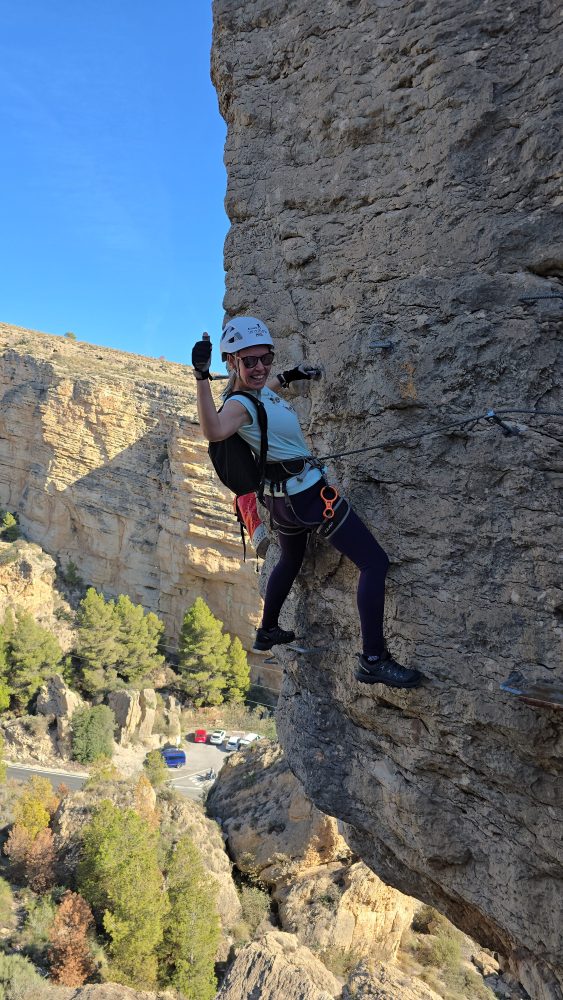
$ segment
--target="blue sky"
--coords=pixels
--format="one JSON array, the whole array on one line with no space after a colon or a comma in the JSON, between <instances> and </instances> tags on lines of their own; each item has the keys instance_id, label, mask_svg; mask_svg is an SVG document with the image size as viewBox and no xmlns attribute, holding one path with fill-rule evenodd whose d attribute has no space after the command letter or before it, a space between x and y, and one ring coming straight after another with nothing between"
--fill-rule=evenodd
<instances>
[{"instance_id":1,"label":"blue sky","mask_svg":"<svg viewBox=\"0 0 563 1000\"><path fill-rule=\"evenodd\" d=\"M225 129L210 80L211 0L80 0L0 0L0 201L2 217L0 252L0 321L52 333L74 332L80 340L180 362L189 361L192 341L206 328L217 342L223 315L223 244L228 225L223 205L226 181L223 159Z\"/></svg>"}]
</instances>

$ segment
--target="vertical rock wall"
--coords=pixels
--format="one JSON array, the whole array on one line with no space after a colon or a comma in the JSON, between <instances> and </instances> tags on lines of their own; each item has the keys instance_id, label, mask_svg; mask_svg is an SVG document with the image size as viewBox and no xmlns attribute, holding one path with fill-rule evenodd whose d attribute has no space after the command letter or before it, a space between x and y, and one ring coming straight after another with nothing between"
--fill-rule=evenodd
<instances>
[{"instance_id":1,"label":"vertical rock wall","mask_svg":"<svg viewBox=\"0 0 563 1000\"><path fill-rule=\"evenodd\" d=\"M214 1L213 74L228 132L225 155L228 172L227 208L232 224L225 248L227 275L226 311L256 313L271 324L282 362L305 358L323 364L326 378L297 397L302 422L317 455L367 447L502 408L563 410L555 371L563 298L522 299L562 292L563 258L555 212L562 199L555 169L560 144L556 127L558 7L553 0L517 4L370 0ZM348 822L351 845L380 876L403 891L436 904L470 934L503 952L533 998L563 998L561 964L561 712L519 703L498 686L514 670L542 682L553 680L561 666L561 594L557 563L560 548L561 420L515 414L523 434L507 436L482 420L417 442L337 461L330 468L391 556L385 631L392 651L425 671L427 686L413 693L363 688L353 679L353 650L359 648L354 569L329 548L313 544L288 616L315 641L332 643L327 655L288 659L278 725L288 761L319 808Z\"/></svg>"}]
</instances>

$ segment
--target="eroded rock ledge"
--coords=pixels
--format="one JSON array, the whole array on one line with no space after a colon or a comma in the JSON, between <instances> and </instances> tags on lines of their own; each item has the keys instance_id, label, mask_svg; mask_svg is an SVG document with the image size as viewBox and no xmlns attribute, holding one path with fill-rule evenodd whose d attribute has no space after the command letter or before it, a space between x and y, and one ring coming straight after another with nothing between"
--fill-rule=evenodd
<instances>
[{"instance_id":1,"label":"eroded rock ledge","mask_svg":"<svg viewBox=\"0 0 563 1000\"><path fill-rule=\"evenodd\" d=\"M214 77L228 130L225 157L228 170L227 311L256 313L269 322L284 359L321 362L326 376L297 401L316 454L364 447L504 407L563 410L554 372L562 299L521 300L562 290L563 256L552 208L557 204L555 101L557 4L521 1L509 10L497 1L471 10L466 4L345 2L329 3L215 0ZM331 550L314 545L288 614L300 633L332 648L325 657L287 659L278 726L287 759L317 807L346 821L351 846L386 882L435 905L465 931L503 953L534 1000L561 1000L563 992L561 945L561 712L526 706L498 688L514 669L552 676L561 668L561 598L558 569L561 421L516 415L523 433L508 437L483 422L423 440L412 447L380 451L336 463L337 478L391 556L386 631L394 654L423 668L428 685L413 694L361 689L353 678L353 652L359 645L354 595L356 573Z\"/></svg>"}]
</instances>

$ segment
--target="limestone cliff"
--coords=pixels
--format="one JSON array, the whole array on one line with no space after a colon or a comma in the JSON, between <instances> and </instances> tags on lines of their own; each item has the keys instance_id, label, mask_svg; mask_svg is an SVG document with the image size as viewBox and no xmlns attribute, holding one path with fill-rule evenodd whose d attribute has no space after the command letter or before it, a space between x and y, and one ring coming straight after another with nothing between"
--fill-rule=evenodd
<instances>
[{"instance_id":1,"label":"limestone cliff","mask_svg":"<svg viewBox=\"0 0 563 1000\"><path fill-rule=\"evenodd\" d=\"M200 594L230 632L238 634L249 649L257 614L256 577L252 561L243 565L239 532L231 512L231 497L213 474L198 427L193 379L185 367L0 324L0 506L18 513L24 534L64 564L75 562L83 579L110 595L122 592L165 619L168 640L176 638L185 608Z\"/></svg>"},{"instance_id":2,"label":"limestone cliff","mask_svg":"<svg viewBox=\"0 0 563 1000\"><path fill-rule=\"evenodd\" d=\"M355 0L342 2L214 0L213 76L228 129L225 157L228 173L227 207L232 225L226 242L227 312L255 312L269 323L284 361L305 358L324 365L325 379L309 387L297 403L315 453L325 455L416 434L498 408L562 410L555 370L562 298L525 298L560 294L563 263L553 211L561 200L555 169L559 145L555 123L558 6L554 1L481 4ZM483 421L415 442L338 461L331 469L391 556L386 627L391 650L423 670L428 683L411 694L357 685L351 652L360 646L354 596L356 572L328 547L314 545L291 606L291 618L319 644L332 643L328 655L287 660L278 730L290 765L319 809L347 821L351 846L376 873L403 892L430 901L467 932L508 956L511 967L535 1000L563 998L561 943L561 714L518 702L498 687L514 668L549 680L561 665L561 594L557 572L561 421L520 414L521 434L508 436Z\"/></svg>"}]
</instances>

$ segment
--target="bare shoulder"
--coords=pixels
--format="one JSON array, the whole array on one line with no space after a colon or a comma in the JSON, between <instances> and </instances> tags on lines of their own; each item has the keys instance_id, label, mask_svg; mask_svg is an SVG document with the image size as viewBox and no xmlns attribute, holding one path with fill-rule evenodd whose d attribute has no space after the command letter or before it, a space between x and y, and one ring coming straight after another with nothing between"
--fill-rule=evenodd
<instances>
[{"instance_id":1,"label":"bare shoulder","mask_svg":"<svg viewBox=\"0 0 563 1000\"><path fill-rule=\"evenodd\" d=\"M240 401L235 398L229 398L224 403L221 412L233 420L240 417L238 426L251 423L252 419L246 407Z\"/></svg>"}]
</instances>

